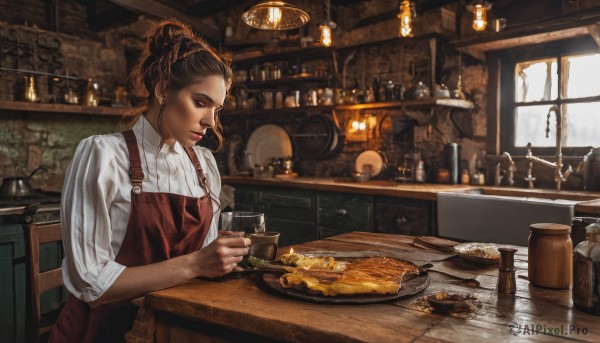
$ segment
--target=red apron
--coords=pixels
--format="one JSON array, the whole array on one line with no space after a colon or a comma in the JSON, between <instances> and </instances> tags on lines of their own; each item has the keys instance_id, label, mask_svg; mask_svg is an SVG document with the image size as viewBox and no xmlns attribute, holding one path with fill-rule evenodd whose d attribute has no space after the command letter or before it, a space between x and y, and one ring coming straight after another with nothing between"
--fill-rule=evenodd
<instances>
[{"instance_id":1,"label":"red apron","mask_svg":"<svg viewBox=\"0 0 600 343\"><path fill-rule=\"evenodd\" d=\"M122 132L129 152L130 166L130 177L133 185L131 197L131 211L125 236L115 261L128 267L145 265L155 263L199 250L207 235L213 215L210 193L197 156L192 148L184 148L196 168L199 181L207 194L201 198L197 198L167 193L142 192L142 183L144 175L137 143L133 130ZM124 342L124 334L131 329L137 310L129 300L102 305L93 309L87 304L70 295L58 318L49 342Z\"/></svg>"}]
</instances>

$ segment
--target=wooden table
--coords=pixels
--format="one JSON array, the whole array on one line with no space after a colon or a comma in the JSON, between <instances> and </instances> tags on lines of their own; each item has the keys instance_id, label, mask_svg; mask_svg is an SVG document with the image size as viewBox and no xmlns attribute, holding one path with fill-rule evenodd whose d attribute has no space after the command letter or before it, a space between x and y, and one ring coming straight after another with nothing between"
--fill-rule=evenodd
<instances>
[{"instance_id":1,"label":"wooden table","mask_svg":"<svg viewBox=\"0 0 600 343\"><path fill-rule=\"evenodd\" d=\"M293 247L298 252L330 251L355 255L359 251L368 254L382 254L411 260L420 265L432 260L435 269L466 278L476 279L479 285L440 272L430 271L430 286L418 295L386 303L351 305L316 304L276 296L262 290L258 287L258 276L212 280L196 280L180 286L148 294L145 299L146 310L155 326L156 342L242 341L341 342L430 342L435 341L458 342L494 342L506 339L512 341L579 341L600 342L600 317L590 315L575 309L572 303L570 290L551 290L531 286L527 280L527 249L520 246L515 259L517 270L517 295L497 294L497 268L472 268L456 257L412 245L414 237L372 233L354 232L300 245ZM442 290L454 293L469 293L477 297L479 305L476 316L471 319L459 319L447 315L429 314L414 308L411 304L418 298ZM558 330L559 336L546 335L542 331ZM520 333L511 333L510 325L522 328Z\"/></svg>"}]
</instances>

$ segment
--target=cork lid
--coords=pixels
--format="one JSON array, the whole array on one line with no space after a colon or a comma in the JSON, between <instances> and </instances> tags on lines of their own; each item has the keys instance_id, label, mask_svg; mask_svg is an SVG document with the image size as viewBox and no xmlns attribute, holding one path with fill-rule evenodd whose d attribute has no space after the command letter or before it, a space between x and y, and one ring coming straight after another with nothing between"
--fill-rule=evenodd
<instances>
[{"instance_id":1,"label":"cork lid","mask_svg":"<svg viewBox=\"0 0 600 343\"><path fill-rule=\"evenodd\" d=\"M532 233L536 233L546 235L561 235L570 234L571 229L570 226L561 224L551 223L536 223L530 225L530 229Z\"/></svg>"}]
</instances>

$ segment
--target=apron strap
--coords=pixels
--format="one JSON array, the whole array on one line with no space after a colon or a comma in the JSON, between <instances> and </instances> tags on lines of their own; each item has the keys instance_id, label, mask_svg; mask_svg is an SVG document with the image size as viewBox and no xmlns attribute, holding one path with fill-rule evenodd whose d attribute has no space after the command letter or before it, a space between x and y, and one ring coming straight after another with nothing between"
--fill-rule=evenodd
<instances>
[{"instance_id":1,"label":"apron strap","mask_svg":"<svg viewBox=\"0 0 600 343\"><path fill-rule=\"evenodd\" d=\"M210 192L207 183L207 181L197 155L193 148L189 147L184 147L184 149L195 167L197 174L198 179L200 184L205 191L206 195L210 197Z\"/></svg>"},{"instance_id":2,"label":"apron strap","mask_svg":"<svg viewBox=\"0 0 600 343\"><path fill-rule=\"evenodd\" d=\"M126 143L129 155L130 167L129 175L134 187L133 186L132 192L135 194L140 194L142 190L142 182L145 178L143 171L138 147L136 138L134 133L132 129L122 132Z\"/></svg>"}]
</instances>

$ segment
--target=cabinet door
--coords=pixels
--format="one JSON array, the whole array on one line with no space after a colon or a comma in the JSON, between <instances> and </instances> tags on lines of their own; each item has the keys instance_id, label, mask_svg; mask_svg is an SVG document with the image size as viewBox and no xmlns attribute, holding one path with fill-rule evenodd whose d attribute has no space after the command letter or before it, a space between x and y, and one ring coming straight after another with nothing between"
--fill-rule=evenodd
<instances>
[{"instance_id":1,"label":"cabinet door","mask_svg":"<svg viewBox=\"0 0 600 343\"><path fill-rule=\"evenodd\" d=\"M273 217L267 217L267 230L280 232L280 235L278 245L281 248L296 244L299 244L315 240L317 235L316 230L315 223L313 222L292 221Z\"/></svg>"},{"instance_id":2,"label":"cabinet door","mask_svg":"<svg viewBox=\"0 0 600 343\"><path fill-rule=\"evenodd\" d=\"M329 236L354 231L373 231L373 198L370 196L351 194L337 193L320 193L318 199L318 213L319 239Z\"/></svg>"},{"instance_id":3,"label":"cabinet door","mask_svg":"<svg viewBox=\"0 0 600 343\"><path fill-rule=\"evenodd\" d=\"M258 210L257 206L259 197L259 190L249 187L242 187L236 186L235 197L235 211L241 211L254 212Z\"/></svg>"},{"instance_id":4,"label":"cabinet door","mask_svg":"<svg viewBox=\"0 0 600 343\"><path fill-rule=\"evenodd\" d=\"M433 234L433 203L429 201L389 197L376 197L375 214L375 232L389 233L411 235L417 236Z\"/></svg>"},{"instance_id":5,"label":"cabinet door","mask_svg":"<svg viewBox=\"0 0 600 343\"><path fill-rule=\"evenodd\" d=\"M280 232L279 246L285 246L307 242L316 239L316 194L309 192L285 189L265 189L263 188L260 193L258 210L265 213L267 230Z\"/></svg>"},{"instance_id":6,"label":"cabinet door","mask_svg":"<svg viewBox=\"0 0 600 343\"><path fill-rule=\"evenodd\" d=\"M273 190L269 189L260 191L259 206L259 210L263 211L268 218L278 218L288 220L316 223L316 194L308 192L289 190Z\"/></svg>"}]
</instances>

